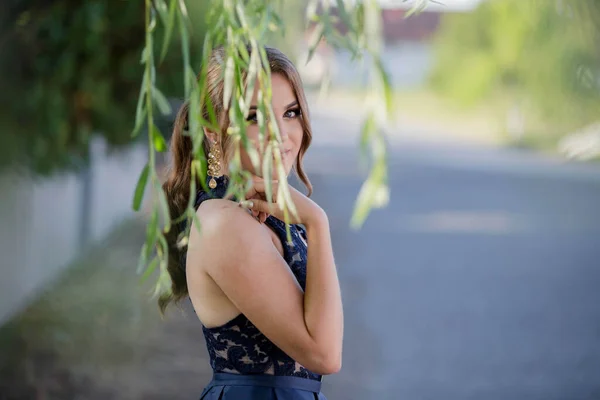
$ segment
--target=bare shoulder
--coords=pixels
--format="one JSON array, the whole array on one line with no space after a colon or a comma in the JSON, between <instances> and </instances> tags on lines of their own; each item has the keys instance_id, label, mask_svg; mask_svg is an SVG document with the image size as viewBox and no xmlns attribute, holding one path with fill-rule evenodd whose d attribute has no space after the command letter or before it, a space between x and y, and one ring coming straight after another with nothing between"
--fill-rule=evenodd
<instances>
[{"instance_id":1,"label":"bare shoulder","mask_svg":"<svg viewBox=\"0 0 600 400\"><path fill-rule=\"evenodd\" d=\"M257 232L261 231L259 223L244 209L239 207L237 203L230 200L220 199L213 199L203 202L198 208L196 214L200 222L202 230L205 230L212 235L218 234L222 232L230 233L233 232L239 232L242 228Z\"/></svg>"},{"instance_id":2,"label":"bare shoulder","mask_svg":"<svg viewBox=\"0 0 600 400\"><path fill-rule=\"evenodd\" d=\"M247 251L265 246L272 246L272 240L267 231L245 210L241 208L233 201L221 199L213 199L204 202L199 206L196 214L200 223L200 232L193 226L190 235L188 250L188 255L198 252L202 252L202 259L213 261L207 264L215 265L225 263L236 266L235 260L249 256Z\"/></svg>"}]
</instances>

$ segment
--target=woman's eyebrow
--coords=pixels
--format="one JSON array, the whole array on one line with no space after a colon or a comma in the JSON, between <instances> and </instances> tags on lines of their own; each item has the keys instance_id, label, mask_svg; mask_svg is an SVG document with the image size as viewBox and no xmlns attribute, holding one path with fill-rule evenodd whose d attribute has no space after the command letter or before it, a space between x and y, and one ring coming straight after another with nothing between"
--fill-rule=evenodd
<instances>
[{"instance_id":1,"label":"woman's eyebrow","mask_svg":"<svg viewBox=\"0 0 600 400\"><path fill-rule=\"evenodd\" d=\"M286 109L288 109L294 106L297 106L298 104L298 102L296 100L292 102L284 107ZM251 111L257 110L257 106L255 105L253 105L249 107L249 110L253 110Z\"/></svg>"}]
</instances>

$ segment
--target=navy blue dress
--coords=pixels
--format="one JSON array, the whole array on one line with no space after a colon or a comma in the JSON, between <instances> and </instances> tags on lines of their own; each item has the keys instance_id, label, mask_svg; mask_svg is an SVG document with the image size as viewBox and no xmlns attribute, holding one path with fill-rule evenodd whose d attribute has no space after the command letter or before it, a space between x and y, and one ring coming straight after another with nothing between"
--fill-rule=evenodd
<instances>
[{"instance_id":1,"label":"navy blue dress","mask_svg":"<svg viewBox=\"0 0 600 400\"><path fill-rule=\"evenodd\" d=\"M296 362L273 343L264 335L242 313L222 326L211 328L202 327L212 368L214 373L211 381L205 388L200 396L200 400L276 400L327 400L320 392L322 376L306 369ZM280 238L284 251L284 258L304 291L306 282L306 264L307 260L306 231L299 225L290 225L292 242L288 242L284 222L270 215L265 222ZM229 182L225 176L217 179L217 187L209 192L199 191L195 203L196 208L204 201L213 198L223 198Z\"/></svg>"}]
</instances>

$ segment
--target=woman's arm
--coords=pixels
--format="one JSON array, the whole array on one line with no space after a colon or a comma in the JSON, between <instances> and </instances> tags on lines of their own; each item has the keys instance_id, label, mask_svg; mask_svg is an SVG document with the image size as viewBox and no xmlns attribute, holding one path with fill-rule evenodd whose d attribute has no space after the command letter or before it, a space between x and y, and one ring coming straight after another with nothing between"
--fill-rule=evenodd
<instances>
[{"instance_id":1,"label":"woman's arm","mask_svg":"<svg viewBox=\"0 0 600 400\"><path fill-rule=\"evenodd\" d=\"M328 369L337 372L341 368L343 329L343 314L340 287L333 255L328 218L324 212L315 215L314 219L305 222L307 232L308 254L306 289L304 299L304 315L307 328L310 334L320 346L324 347L322 351L330 355L328 361Z\"/></svg>"}]
</instances>

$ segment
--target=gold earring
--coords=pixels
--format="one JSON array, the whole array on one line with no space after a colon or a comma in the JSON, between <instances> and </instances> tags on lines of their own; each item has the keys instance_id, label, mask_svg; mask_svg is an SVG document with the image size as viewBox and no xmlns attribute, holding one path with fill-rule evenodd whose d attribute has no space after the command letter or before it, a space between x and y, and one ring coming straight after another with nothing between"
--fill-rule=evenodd
<instances>
[{"instance_id":1,"label":"gold earring","mask_svg":"<svg viewBox=\"0 0 600 400\"><path fill-rule=\"evenodd\" d=\"M221 171L221 163L220 165L221 152L215 141L213 143L209 151L208 158L208 166L207 170L208 174L211 178L209 182L209 187L212 189L216 188L217 184L216 180L213 178L222 176Z\"/></svg>"}]
</instances>

